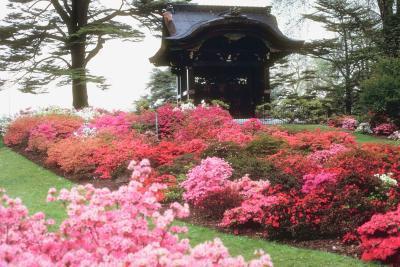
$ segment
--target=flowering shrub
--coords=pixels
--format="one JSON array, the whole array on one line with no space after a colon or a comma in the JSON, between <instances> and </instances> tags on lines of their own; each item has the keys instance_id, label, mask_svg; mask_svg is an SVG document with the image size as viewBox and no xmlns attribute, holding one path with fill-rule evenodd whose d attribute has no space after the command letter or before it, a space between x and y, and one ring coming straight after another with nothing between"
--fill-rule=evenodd
<instances>
[{"instance_id":1,"label":"flowering shrub","mask_svg":"<svg viewBox=\"0 0 400 267\"><path fill-rule=\"evenodd\" d=\"M266 127L262 123L259 119L249 119L244 122L242 126L242 131L247 134L254 135L260 133L264 131Z\"/></svg>"},{"instance_id":2,"label":"flowering shrub","mask_svg":"<svg viewBox=\"0 0 400 267\"><path fill-rule=\"evenodd\" d=\"M73 134L77 129L81 127L82 119L78 117L67 115L60 115L53 114L49 115L40 117L41 123L37 125L33 128L30 131L27 150L35 150L41 152L46 152L49 147L54 143L60 140L67 138Z\"/></svg>"},{"instance_id":3,"label":"flowering shrub","mask_svg":"<svg viewBox=\"0 0 400 267\"><path fill-rule=\"evenodd\" d=\"M397 129L395 125L391 123L384 123L377 126L373 129L373 132L378 135L382 135L387 136L391 135L392 133L396 131L396 129Z\"/></svg>"},{"instance_id":4,"label":"flowering shrub","mask_svg":"<svg viewBox=\"0 0 400 267\"><path fill-rule=\"evenodd\" d=\"M8 128L12 121L12 118L7 116L1 116L0 119L0 136L6 135L4 134L7 132Z\"/></svg>"},{"instance_id":5,"label":"flowering shrub","mask_svg":"<svg viewBox=\"0 0 400 267\"><path fill-rule=\"evenodd\" d=\"M321 187L322 184L328 184L326 183L335 184L337 181L338 174L334 172L330 172L325 170L323 171L318 173L308 174L303 177L304 183L302 190L303 193L308 193Z\"/></svg>"},{"instance_id":6,"label":"flowering shrub","mask_svg":"<svg viewBox=\"0 0 400 267\"><path fill-rule=\"evenodd\" d=\"M50 146L47 152L48 156L46 160L47 164L51 164L61 167L59 168L67 173L78 174L84 176L89 176L96 169L96 165L93 158L96 153L96 148L102 145L102 141L97 138L88 138L84 139L74 138L68 138L60 141Z\"/></svg>"},{"instance_id":7,"label":"flowering shrub","mask_svg":"<svg viewBox=\"0 0 400 267\"><path fill-rule=\"evenodd\" d=\"M179 109L175 109L170 105L165 105L157 109L158 118L158 122L160 135L161 138L172 138L175 132L183 123L183 121L185 117L184 113Z\"/></svg>"},{"instance_id":8,"label":"flowering shrub","mask_svg":"<svg viewBox=\"0 0 400 267\"><path fill-rule=\"evenodd\" d=\"M397 210L389 212L385 214L377 214L373 216L370 221L358 228L358 232L361 240L362 259L368 261L380 261L387 264L395 264L394 266L400 262L400 205Z\"/></svg>"},{"instance_id":9,"label":"flowering shrub","mask_svg":"<svg viewBox=\"0 0 400 267\"><path fill-rule=\"evenodd\" d=\"M213 157L202 160L201 164L190 171L187 176L187 180L182 183L182 187L185 189L184 200L196 206L202 206L203 201L207 198L209 194L217 192L221 192L225 190L229 185L229 179L232 175L232 169L230 164L219 158Z\"/></svg>"},{"instance_id":10,"label":"flowering shrub","mask_svg":"<svg viewBox=\"0 0 400 267\"><path fill-rule=\"evenodd\" d=\"M149 266L259 266L273 267L269 256L261 252L260 258L246 263L242 257L232 258L219 239L201 244L191 249L188 239L181 239L175 234L187 232L187 228L170 225L176 217L181 218L188 216L189 210L187 205L183 206L177 203L171 204L170 208L161 213L161 206L156 200L156 193L163 187L159 185L153 185L149 190L145 190L140 183L133 181L126 186L122 186L116 192L111 192L107 189L96 189L91 185L74 187L69 191L63 188L58 195L54 188L49 190L47 201L58 201L64 203L68 211L68 217L62 222L59 230L55 233L49 232L47 226L55 222L45 219L44 213L38 213L29 217L27 208L22 205L20 200L14 200L1 193L0 204L0 239L2 243L0 247L0 264L16 266L80 266L84 265L93 266L118 266L122 265Z\"/></svg>"},{"instance_id":11,"label":"flowering shrub","mask_svg":"<svg viewBox=\"0 0 400 267\"><path fill-rule=\"evenodd\" d=\"M375 174L374 176L380 179L384 185L384 186L389 187L396 187L398 184L397 180L396 180L391 177L394 174L390 173L388 174Z\"/></svg>"},{"instance_id":12,"label":"flowering shrub","mask_svg":"<svg viewBox=\"0 0 400 267\"><path fill-rule=\"evenodd\" d=\"M333 144L329 149L321 150L316 151L308 155L307 158L318 164L323 164L328 161L332 157L344 152L349 151L349 148L345 147L344 145L338 144Z\"/></svg>"},{"instance_id":13,"label":"flowering shrub","mask_svg":"<svg viewBox=\"0 0 400 267\"><path fill-rule=\"evenodd\" d=\"M358 123L357 120L351 117L344 117L342 120L341 127L344 129L354 131L357 127Z\"/></svg>"},{"instance_id":14,"label":"flowering shrub","mask_svg":"<svg viewBox=\"0 0 400 267\"><path fill-rule=\"evenodd\" d=\"M23 116L25 117L20 117L18 118L9 125L6 133L4 136L4 144L12 146L16 145L20 145L24 143L27 143L29 136L31 130L40 123L40 118L36 116Z\"/></svg>"},{"instance_id":15,"label":"flowering shrub","mask_svg":"<svg viewBox=\"0 0 400 267\"><path fill-rule=\"evenodd\" d=\"M366 134L372 134L373 132L371 128L371 127L370 123L360 123L356 129L355 132Z\"/></svg>"},{"instance_id":16,"label":"flowering shrub","mask_svg":"<svg viewBox=\"0 0 400 267\"><path fill-rule=\"evenodd\" d=\"M98 130L99 131L109 131L110 133L118 135L125 134L129 133L132 123L133 118L130 118L129 114L122 112L119 113L115 115L110 114L108 114L100 116L95 118L89 126L90 128L94 128Z\"/></svg>"},{"instance_id":17,"label":"flowering shrub","mask_svg":"<svg viewBox=\"0 0 400 267\"><path fill-rule=\"evenodd\" d=\"M394 140L398 140L396 141L400 140L400 131L396 131L392 133L388 138Z\"/></svg>"},{"instance_id":18,"label":"flowering shrub","mask_svg":"<svg viewBox=\"0 0 400 267\"><path fill-rule=\"evenodd\" d=\"M285 140L289 144L291 148L299 150L314 151L328 149L334 144L342 144L347 146L355 144L355 139L351 134L343 132L333 131L329 131L323 132L318 129L313 132L302 132L291 135L279 134L274 134L279 136Z\"/></svg>"}]
</instances>

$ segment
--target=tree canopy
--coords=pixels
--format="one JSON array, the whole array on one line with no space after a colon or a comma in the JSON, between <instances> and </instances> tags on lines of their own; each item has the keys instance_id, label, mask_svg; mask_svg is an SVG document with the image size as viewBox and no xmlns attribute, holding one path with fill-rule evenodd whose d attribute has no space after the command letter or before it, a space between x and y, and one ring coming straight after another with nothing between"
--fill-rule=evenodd
<instances>
[{"instance_id":1,"label":"tree canopy","mask_svg":"<svg viewBox=\"0 0 400 267\"><path fill-rule=\"evenodd\" d=\"M166 0L122 0L110 2L99 0L8 0L8 7L11 11L4 20L0 28L0 48L5 52L0 55L0 59L6 70L15 74L23 92L29 92L34 93L39 91L46 85L56 80L62 84L72 83L73 97L73 104L76 109L88 106L87 83L92 82L104 87L105 78L92 75L88 72L88 64L102 49L106 41L118 38L131 41L140 41L143 37L143 33L137 28L141 26L156 27L160 25L160 14L166 5ZM137 24L123 22L120 17L130 17L136 20Z\"/></svg>"}]
</instances>

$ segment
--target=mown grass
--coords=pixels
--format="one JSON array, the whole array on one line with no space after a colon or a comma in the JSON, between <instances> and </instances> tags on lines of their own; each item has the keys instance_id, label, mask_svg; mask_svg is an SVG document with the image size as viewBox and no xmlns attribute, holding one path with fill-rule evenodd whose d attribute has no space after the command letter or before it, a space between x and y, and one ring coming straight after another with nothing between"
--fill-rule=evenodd
<instances>
[{"instance_id":1,"label":"mown grass","mask_svg":"<svg viewBox=\"0 0 400 267\"><path fill-rule=\"evenodd\" d=\"M65 188L69 188L74 185L69 181L54 174L50 171L46 170L5 147L4 147L0 139L0 188L5 188L9 196L21 198L32 213L42 211L46 213L48 217L53 218L59 223L65 218L66 214L64 210L60 205L52 203L46 203L45 199L49 188L54 187L58 189ZM260 249L268 252L272 256L275 266L280 267L317 267L326 266L345 267L352 266L356 267L360 266L379 266L374 264L365 264L358 260L334 254L311 250L294 248L289 246L263 240L231 235L218 232L210 229L180 222L175 223L188 226L190 232L184 236L189 238L193 245L219 237L229 249L232 255L243 255L246 259L250 259L254 257L254 251Z\"/></svg>"}]
</instances>

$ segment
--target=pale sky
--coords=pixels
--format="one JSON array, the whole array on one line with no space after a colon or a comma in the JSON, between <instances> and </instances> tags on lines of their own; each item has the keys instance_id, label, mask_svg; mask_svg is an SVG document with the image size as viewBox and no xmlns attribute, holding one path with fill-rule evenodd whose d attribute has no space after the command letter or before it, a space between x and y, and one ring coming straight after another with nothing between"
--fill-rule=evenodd
<instances>
[{"instance_id":1,"label":"pale sky","mask_svg":"<svg viewBox=\"0 0 400 267\"><path fill-rule=\"evenodd\" d=\"M143 42L134 43L130 42L122 42L117 40L107 42L101 52L91 62L88 67L91 73L106 76L110 89L103 91L93 86L89 86L88 92L89 96L89 105L96 107L100 107L110 109L121 109L126 110L132 108L132 102L145 93L145 88L149 78L153 66L149 63L148 58L154 55L160 46L160 40L148 34ZM17 112L22 109L29 107L44 107L52 105L64 107L72 107L72 95L70 86L54 88L50 89L48 94L35 95L22 93L10 86L6 89L0 92L0 116L3 114L12 114ZM277 17L283 32L294 38L307 40L325 37L326 33L322 28L317 25L311 25L307 24L302 26L301 30L286 29L288 18ZM269 5L270 1L262 0L193 0L192 3L230 5L239 6L244 5L251 6L265 6ZM0 5L0 20L6 15L6 0L1 0Z\"/></svg>"}]
</instances>

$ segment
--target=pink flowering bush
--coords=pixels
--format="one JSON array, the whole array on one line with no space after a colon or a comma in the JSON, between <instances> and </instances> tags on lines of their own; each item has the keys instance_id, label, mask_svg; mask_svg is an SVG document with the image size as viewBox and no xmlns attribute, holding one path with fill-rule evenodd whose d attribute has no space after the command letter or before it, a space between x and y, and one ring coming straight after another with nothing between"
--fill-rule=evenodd
<instances>
[{"instance_id":1,"label":"pink flowering bush","mask_svg":"<svg viewBox=\"0 0 400 267\"><path fill-rule=\"evenodd\" d=\"M342 127L344 129L354 131L357 127L358 123L357 120L352 117L344 117L341 122L342 122L341 128Z\"/></svg>"},{"instance_id":2,"label":"pink flowering bush","mask_svg":"<svg viewBox=\"0 0 400 267\"><path fill-rule=\"evenodd\" d=\"M185 189L184 200L196 206L201 206L203 201L207 198L209 194L217 192L222 192L228 187L230 183L229 179L232 175L232 170L231 166L227 162L222 159L216 157L212 157L201 161L200 165L194 168L188 173L186 181L182 182L182 187Z\"/></svg>"},{"instance_id":3,"label":"pink flowering bush","mask_svg":"<svg viewBox=\"0 0 400 267\"><path fill-rule=\"evenodd\" d=\"M330 171L324 170L324 171L316 173L312 173L308 174L303 177L304 183L302 188L302 192L304 193L308 193L321 187L321 185L326 184L333 184L337 183L338 173Z\"/></svg>"},{"instance_id":4,"label":"pink flowering bush","mask_svg":"<svg viewBox=\"0 0 400 267\"><path fill-rule=\"evenodd\" d=\"M307 158L318 164L323 164L329 160L331 158L341 153L343 153L349 151L349 148L341 144L332 144L330 148L329 149L319 150L312 153L307 156Z\"/></svg>"},{"instance_id":5,"label":"pink flowering bush","mask_svg":"<svg viewBox=\"0 0 400 267\"><path fill-rule=\"evenodd\" d=\"M133 117L127 113L123 112L119 113L114 115L110 114L106 114L101 116L96 117L88 126L88 127L97 129L99 131L108 131L114 134L128 134L131 128Z\"/></svg>"},{"instance_id":6,"label":"pink flowering bush","mask_svg":"<svg viewBox=\"0 0 400 267\"><path fill-rule=\"evenodd\" d=\"M387 136L391 135L392 133L396 131L397 127L394 124L390 123L384 123L379 125L374 128L373 127L373 132L378 135L382 135Z\"/></svg>"},{"instance_id":7,"label":"pink flowering bush","mask_svg":"<svg viewBox=\"0 0 400 267\"><path fill-rule=\"evenodd\" d=\"M91 185L74 187L70 190L63 189L58 193L54 188L49 190L47 200L62 202L67 208L67 219L62 222L58 231L54 233L48 232L48 226L55 222L45 219L44 213L38 213L30 216L25 206L17 199L11 199L2 192L0 202L0 265L23 266L117 266L233 266L258 266L273 267L270 257L262 252L259 259L253 260L247 263L241 256L234 258L229 255L228 251L219 239L201 244L191 249L188 239L180 239L177 234L187 232L185 227L172 226L173 219L187 217L189 213L188 206L175 203L171 204L169 209L160 212L161 205L156 201L156 194L163 186L154 184L149 190L145 190L141 183L132 180L128 185L120 187L117 191L112 192L107 189L96 189ZM145 176L148 171L146 161L140 167L132 163L131 169L140 173L145 167ZM134 177L142 175L137 172Z\"/></svg>"}]
</instances>

